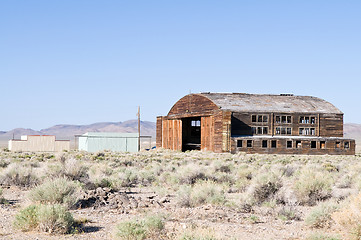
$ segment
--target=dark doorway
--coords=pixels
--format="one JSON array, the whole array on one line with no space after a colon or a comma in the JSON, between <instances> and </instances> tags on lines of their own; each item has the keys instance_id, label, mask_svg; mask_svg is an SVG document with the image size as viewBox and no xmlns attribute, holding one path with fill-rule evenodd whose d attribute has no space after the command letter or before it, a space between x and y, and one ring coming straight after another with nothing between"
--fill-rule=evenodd
<instances>
[{"instance_id":1,"label":"dark doorway","mask_svg":"<svg viewBox=\"0 0 361 240\"><path fill-rule=\"evenodd\" d=\"M201 117L196 117L192 118L186 118L182 119L182 144L183 148L182 151L193 150L200 150L201 148Z\"/></svg>"}]
</instances>

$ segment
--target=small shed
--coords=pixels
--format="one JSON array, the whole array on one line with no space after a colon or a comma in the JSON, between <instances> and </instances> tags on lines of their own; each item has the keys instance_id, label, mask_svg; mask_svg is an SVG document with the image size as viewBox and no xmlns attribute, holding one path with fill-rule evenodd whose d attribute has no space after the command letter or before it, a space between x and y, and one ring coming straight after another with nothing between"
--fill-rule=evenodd
<instances>
[{"instance_id":1,"label":"small shed","mask_svg":"<svg viewBox=\"0 0 361 240\"><path fill-rule=\"evenodd\" d=\"M65 150L69 151L70 149L70 140L56 140L56 137L53 135L24 135L26 136L21 136L21 139L15 139L9 140L8 148L12 151L21 151L42 152L60 152Z\"/></svg>"},{"instance_id":2,"label":"small shed","mask_svg":"<svg viewBox=\"0 0 361 240\"><path fill-rule=\"evenodd\" d=\"M78 149L90 152L94 152L106 150L114 151L131 152L137 152L139 148L139 133L125 133L103 132L89 132L82 135L77 136L78 138Z\"/></svg>"}]
</instances>

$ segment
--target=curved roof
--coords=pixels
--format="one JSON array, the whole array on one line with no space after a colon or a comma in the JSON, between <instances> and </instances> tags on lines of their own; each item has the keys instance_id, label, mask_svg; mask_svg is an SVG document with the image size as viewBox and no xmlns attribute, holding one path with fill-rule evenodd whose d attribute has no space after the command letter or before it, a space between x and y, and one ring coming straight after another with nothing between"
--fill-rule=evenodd
<instances>
[{"instance_id":1,"label":"curved roof","mask_svg":"<svg viewBox=\"0 0 361 240\"><path fill-rule=\"evenodd\" d=\"M294 112L301 113L323 113L344 114L332 104L320 98L309 96L295 96L291 94L272 95L268 94L258 94L236 93L200 93L200 95L208 98L220 108L224 110L229 110L233 112L273 112L290 113Z\"/></svg>"}]
</instances>

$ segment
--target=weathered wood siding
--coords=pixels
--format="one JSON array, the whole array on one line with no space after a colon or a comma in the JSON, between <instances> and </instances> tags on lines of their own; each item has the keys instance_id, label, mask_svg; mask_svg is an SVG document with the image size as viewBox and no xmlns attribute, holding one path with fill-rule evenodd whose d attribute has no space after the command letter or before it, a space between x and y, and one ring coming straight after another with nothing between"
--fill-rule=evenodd
<instances>
[{"instance_id":1,"label":"weathered wood siding","mask_svg":"<svg viewBox=\"0 0 361 240\"><path fill-rule=\"evenodd\" d=\"M320 134L321 136L330 137L343 137L343 115L341 114L324 114L320 116Z\"/></svg>"},{"instance_id":2,"label":"weathered wood siding","mask_svg":"<svg viewBox=\"0 0 361 240\"><path fill-rule=\"evenodd\" d=\"M321 155L325 154L336 155L355 155L355 140L349 139L333 139L326 138L314 139L309 139L279 138L275 137L271 138L238 137L234 137L231 141L232 141L232 153L243 152L252 154L256 153L263 154L292 154L315 155ZM271 141L276 141L276 148L271 148ZM287 147L287 141L292 141L292 147L290 148ZM301 141L301 147L299 148L296 147L296 141ZM248 140L252 141L252 147L247 147L247 142ZM311 141L313 141L317 144L315 148L311 148ZM242 141L242 147L237 147L237 141ZM262 147L262 141L267 141L267 147ZM325 142L325 148L321 148L321 142ZM344 147L346 142L349 142L349 148ZM339 143L338 147L335 146Z\"/></svg>"},{"instance_id":3,"label":"weathered wood siding","mask_svg":"<svg viewBox=\"0 0 361 240\"><path fill-rule=\"evenodd\" d=\"M163 119L162 122L162 148L181 151L182 149L182 121L180 120L173 120Z\"/></svg>"},{"instance_id":4,"label":"weathered wood siding","mask_svg":"<svg viewBox=\"0 0 361 240\"><path fill-rule=\"evenodd\" d=\"M158 116L157 118L156 127L156 146L157 148L161 148L162 146L162 121L163 117L162 116Z\"/></svg>"},{"instance_id":5,"label":"weathered wood siding","mask_svg":"<svg viewBox=\"0 0 361 240\"><path fill-rule=\"evenodd\" d=\"M206 117L202 117L201 120L201 150L208 151L214 151L214 118L213 116L210 116Z\"/></svg>"},{"instance_id":6,"label":"weathered wood siding","mask_svg":"<svg viewBox=\"0 0 361 240\"><path fill-rule=\"evenodd\" d=\"M186 96L181 99L173 106L169 112L167 117L170 118L183 118L188 117L205 116L210 115L212 114L214 110L218 110L219 109L217 105L216 105L211 101L207 98L203 96L195 94L191 94Z\"/></svg>"}]
</instances>

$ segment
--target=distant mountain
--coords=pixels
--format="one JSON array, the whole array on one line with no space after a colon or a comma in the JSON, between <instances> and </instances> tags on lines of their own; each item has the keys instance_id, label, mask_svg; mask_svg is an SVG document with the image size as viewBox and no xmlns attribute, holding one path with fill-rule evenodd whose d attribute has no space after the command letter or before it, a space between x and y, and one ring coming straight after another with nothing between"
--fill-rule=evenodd
<instances>
[{"instance_id":1,"label":"distant mountain","mask_svg":"<svg viewBox=\"0 0 361 240\"><path fill-rule=\"evenodd\" d=\"M130 133L134 133L138 132L138 120L129 120L122 122L106 122L96 123L88 125L71 125L65 124L55 125L55 126L37 131L30 129L19 128L6 132L0 132L0 140L5 141L13 138L19 139L23 135L55 135L59 140L63 140L68 139L73 140L75 135L79 135L88 132L113 132ZM141 121L141 136L152 136L153 139L155 139L156 125L154 122L145 121Z\"/></svg>"}]
</instances>

